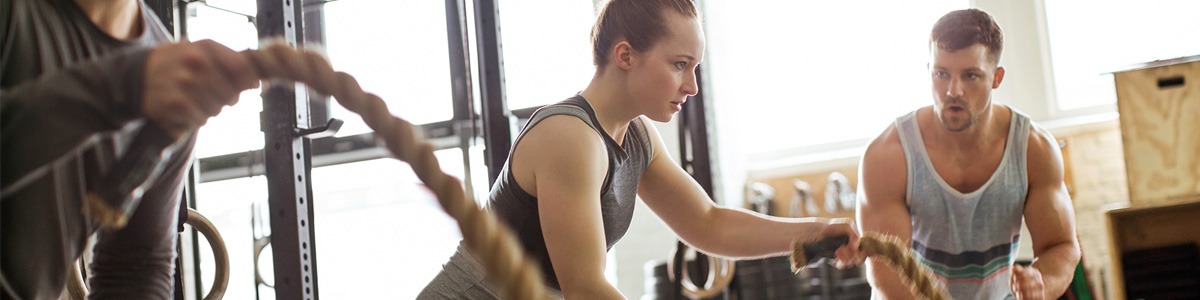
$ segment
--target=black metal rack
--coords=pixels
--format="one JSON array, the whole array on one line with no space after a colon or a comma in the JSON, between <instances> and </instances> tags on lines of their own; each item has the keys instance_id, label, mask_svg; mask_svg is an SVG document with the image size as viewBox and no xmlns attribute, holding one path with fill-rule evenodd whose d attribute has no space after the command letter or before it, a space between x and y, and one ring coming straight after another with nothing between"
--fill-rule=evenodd
<instances>
[{"instance_id":1,"label":"black metal rack","mask_svg":"<svg viewBox=\"0 0 1200 300\"><path fill-rule=\"evenodd\" d=\"M260 117L265 140L264 159L269 192L268 197L275 279L274 288L277 299L318 299L317 259L312 200L311 165L311 141L298 133L298 129L310 127L309 94L302 83L294 86L271 85L263 92L263 111ZM300 1L284 0L259 0L258 5L257 26L260 39L280 38L293 47L304 44L304 12Z\"/></svg>"},{"instance_id":2,"label":"black metal rack","mask_svg":"<svg viewBox=\"0 0 1200 300\"><path fill-rule=\"evenodd\" d=\"M186 190L189 207L196 208L195 187L201 183L263 175L268 178L269 236L272 247L275 297L279 299L318 299L316 236L310 176L312 168L388 157L388 153L377 145L373 133L342 137L308 138L299 133L301 129L324 126L330 118L330 99L308 91L301 83L294 86L274 86L264 90L260 127L264 134L264 149L197 159ZM446 0L446 24L454 115L450 120L418 125L437 149L462 148L467 177L471 176L469 150L481 138L484 144L484 163L487 167L489 186L472 187L470 178L465 178L468 188L488 188L496 180L510 150L519 119L528 118L535 108L508 109L505 94L503 53L501 44L500 15L497 0ZM307 42L324 43L324 0L258 0L258 16L247 16L256 24L260 38L281 38L291 46L303 45ZM682 158L685 167L712 196L713 181L704 103L702 93L693 97L681 115ZM187 38L187 8L194 0L147 0L166 25L181 41ZM194 285L200 288L198 239L192 236L191 241ZM475 34L473 44L468 32L473 23ZM182 299L182 287L177 287L176 297ZM470 54L470 45L475 45L476 56ZM201 289L197 288L195 298L200 298Z\"/></svg>"}]
</instances>

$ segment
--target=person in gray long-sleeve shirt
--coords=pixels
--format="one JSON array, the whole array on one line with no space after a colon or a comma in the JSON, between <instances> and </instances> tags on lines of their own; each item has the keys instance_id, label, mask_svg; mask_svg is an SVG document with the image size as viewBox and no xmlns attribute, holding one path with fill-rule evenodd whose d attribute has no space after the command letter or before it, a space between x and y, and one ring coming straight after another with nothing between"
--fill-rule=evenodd
<instances>
[{"instance_id":1,"label":"person in gray long-sleeve shirt","mask_svg":"<svg viewBox=\"0 0 1200 300\"><path fill-rule=\"evenodd\" d=\"M0 0L0 42L2 71L0 93L0 164L2 168L0 211L0 299L57 299L64 288L70 265L81 255L90 235L97 232L92 264L88 265L90 299L169 299L172 295L177 223L183 176L190 164L194 138L175 146L177 154L162 162L166 170L151 184L125 228L113 230L101 229L87 217L89 208L84 200L89 188L129 148L132 136L151 123L175 133L193 131L226 106L234 104L240 91L258 86L257 75L243 56L211 41L175 44L157 17L141 0Z\"/></svg>"}]
</instances>

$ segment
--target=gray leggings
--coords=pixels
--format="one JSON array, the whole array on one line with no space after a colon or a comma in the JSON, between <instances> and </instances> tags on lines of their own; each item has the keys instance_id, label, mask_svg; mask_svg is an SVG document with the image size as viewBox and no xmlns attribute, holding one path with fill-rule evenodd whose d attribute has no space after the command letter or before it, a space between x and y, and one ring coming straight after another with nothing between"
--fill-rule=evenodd
<instances>
[{"instance_id":1,"label":"gray leggings","mask_svg":"<svg viewBox=\"0 0 1200 300\"><path fill-rule=\"evenodd\" d=\"M443 265L443 270L422 290L416 299L461 299L484 300L501 299L499 291L487 280L485 271L478 260L461 244L447 263ZM561 292L548 287L553 299L562 299Z\"/></svg>"}]
</instances>

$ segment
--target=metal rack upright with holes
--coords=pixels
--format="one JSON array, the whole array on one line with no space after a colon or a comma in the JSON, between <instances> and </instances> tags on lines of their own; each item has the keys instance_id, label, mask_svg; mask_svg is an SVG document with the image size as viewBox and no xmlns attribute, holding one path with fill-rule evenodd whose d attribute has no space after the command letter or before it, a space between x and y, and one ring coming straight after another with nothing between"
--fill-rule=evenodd
<instances>
[{"instance_id":1,"label":"metal rack upright with holes","mask_svg":"<svg viewBox=\"0 0 1200 300\"><path fill-rule=\"evenodd\" d=\"M313 217L311 174L311 140L299 133L298 129L310 127L309 102L305 86L296 83L295 88L276 85L265 90L263 94L263 111L261 115L261 127L265 138L264 153L266 174L269 190L268 196L275 280L276 299L318 299L316 268L315 235ZM300 0L258 0L257 26L260 39L282 39L291 46L302 45L304 41L303 26L303 12Z\"/></svg>"},{"instance_id":2,"label":"metal rack upright with holes","mask_svg":"<svg viewBox=\"0 0 1200 300\"><path fill-rule=\"evenodd\" d=\"M475 19L480 91L484 140L486 147L485 162L488 168L489 186L496 182L505 163L513 143L513 132L517 132L516 119L507 106L504 73L503 53L501 44L500 15L497 0L474 0L474 15Z\"/></svg>"}]
</instances>

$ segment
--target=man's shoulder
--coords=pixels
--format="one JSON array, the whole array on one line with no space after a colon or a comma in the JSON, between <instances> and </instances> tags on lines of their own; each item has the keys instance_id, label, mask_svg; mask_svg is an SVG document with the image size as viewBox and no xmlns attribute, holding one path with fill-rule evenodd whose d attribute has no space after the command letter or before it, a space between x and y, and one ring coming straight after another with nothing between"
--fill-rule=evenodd
<instances>
[{"instance_id":1,"label":"man's shoulder","mask_svg":"<svg viewBox=\"0 0 1200 300\"><path fill-rule=\"evenodd\" d=\"M1030 121L1029 131L1023 134L1028 138L1026 155L1027 163L1030 171L1037 171L1051 164L1062 166L1062 155L1059 149L1059 144L1057 140L1048 130L1032 121Z\"/></svg>"},{"instance_id":2,"label":"man's shoulder","mask_svg":"<svg viewBox=\"0 0 1200 300\"><path fill-rule=\"evenodd\" d=\"M903 157L903 152L899 129L894 122L886 128L876 137L871 141L867 148L863 158L864 162L874 160L877 158L895 158L896 155L900 155L901 160Z\"/></svg>"},{"instance_id":3,"label":"man's shoulder","mask_svg":"<svg viewBox=\"0 0 1200 300\"><path fill-rule=\"evenodd\" d=\"M862 171L860 176L869 177L873 177L868 180L875 181L883 180L888 181L906 173L907 167L907 163L905 155L900 139L899 131L895 124L888 127L877 137L869 144L861 160L860 170Z\"/></svg>"},{"instance_id":4,"label":"man's shoulder","mask_svg":"<svg viewBox=\"0 0 1200 300\"><path fill-rule=\"evenodd\" d=\"M1035 142L1041 144L1040 146L1051 146L1048 144L1053 144L1052 146L1057 147L1056 139L1050 131L1033 120L1029 120L1029 130L1025 133L1030 140L1031 147Z\"/></svg>"}]
</instances>

